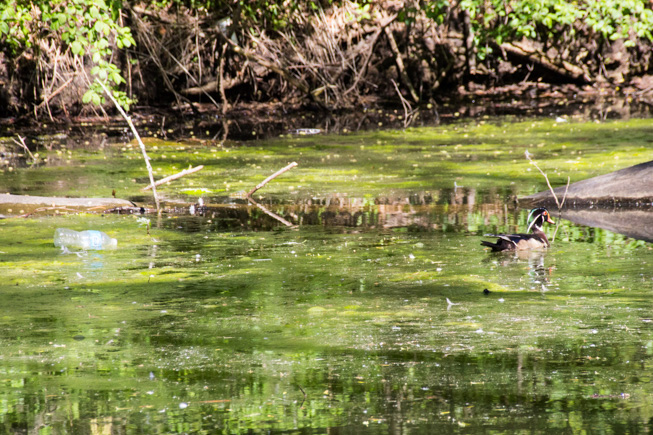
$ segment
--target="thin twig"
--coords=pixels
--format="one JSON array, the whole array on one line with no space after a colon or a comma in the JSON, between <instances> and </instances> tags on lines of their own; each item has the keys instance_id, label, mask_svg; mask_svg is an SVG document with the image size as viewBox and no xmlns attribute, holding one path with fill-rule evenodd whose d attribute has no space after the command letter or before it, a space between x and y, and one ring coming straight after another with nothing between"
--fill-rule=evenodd
<instances>
[{"instance_id":1,"label":"thin twig","mask_svg":"<svg viewBox=\"0 0 653 435\"><path fill-rule=\"evenodd\" d=\"M224 84L224 72L226 51L228 47L228 43L223 43L222 50L220 57L218 70L219 90L220 95L222 102L221 112L224 117L227 112L229 107L229 103L226 96Z\"/></svg>"},{"instance_id":2,"label":"thin twig","mask_svg":"<svg viewBox=\"0 0 653 435\"><path fill-rule=\"evenodd\" d=\"M412 112L412 108L409 102L404 98L399 89L399 88L393 78L391 81L398 95L404 111L404 123L408 117L408 111L411 110ZM404 126L406 126L405 123Z\"/></svg>"},{"instance_id":3,"label":"thin twig","mask_svg":"<svg viewBox=\"0 0 653 435\"><path fill-rule=\"evenodd\" d=\"M304 389L303 389L301 385L297 384L298 388L300 389L304 396L302 401L299 407L302 408L304 404L307 399L307 394Z\"/></svg>"},{"instance_id":4,"label":"thin twig","mask_svg":"<svg viewBox=\"0 0 653 435\"><path fill-rule=\"evenodd\" d=\"M552 194L557 206L559 212L560 210L561 212L561 204L558 199L550 182L546 173L543 172L534 160L530 157L530 153L526 150L525 155L526 157L532 165L534 165L538 170L544 177L548 186L550 191Z\"/></svg>"},{"instance_id":5,"label":"thin twig","mask_svg":"<svg viewBox=\"0 0 653 435\"><path fill-rule=\"evenodd\" d=\"M568 190L570 183L570 178L568 175L568 179L564 195L563 194L563 198L561 202L560 207L561 208L563 207L566 199Z\"/></svg>"},{"instance_id":6,"label":"thin twig","mask_svg":"<svg viewBox=\"0 0 653 435\"><path fill-rule=\"evenodd\" d=\"M37 110L46 105L57 95L61 92L75 79L76 75L75 75L71 77L56 90L50 94L46 97L44 99L36 108Z\"/></svg>"},{"instance_id":7,"label":"thin twig","mask_svg":"<svg viewBox=\"0 0 653 435\"><path fill-rule=\"evenodd\" d=\"M357 88L358 82L360 81L368 67L371 58L375 48L376 43L380 35L384 30L388 26L396 19L398 15L394 14L386 19L380 23L379 27L373 34L369 40L369 47L364 57L360 70L352 84L342 95L346 95L353 90Z\"/></svg>"},{"instance_id":8,"label":"thin twig","mask_svg":"<svg viewBox=\"0 0 653 435\"><path fill-rule=\"evenodd\" d=\"M24 140L25 138L19 135L17 136L19 140L18 142L17 140L12 138L13 141L27 152L34 162L36 162L36 159L27 146Z\"/></svg>"},{"instance_id":9,"label":"thin twig","mask_svg":"<svg viewBox=\"0 0 653 435\"><path fill-rule=\"evenodd\" d=\"M413 109L409 101L404 98L396 82L392 78L391 81L396 91L401 103L404 110L404 118L403 122L404 128L408 127L412 122L413 116L416 112L416 109Z\"/></svg>"},{"instance_id":10,"label":"thin twig","mask_svg":"<svg viewBox=\"0 0 653 435\"><path fill-rule=\"evenodd\" d=\"M204 165L200 165L193 168L186 169L180 172L164 178L159 180L154 183L154 186L158 186L182 177L189 174L196 172L203 169ZM153 185L149 185L141 189L143 191L151 189Z\"/></svg>"},{"instance_id":11,"label":"thin twig","mask_svg":"<svg viewBox=\"0 0 653 435\"><path fill-rule=\"evenodd\" d=\"M560 206L558 217L561 218L561 209L563 206L566 199L567 193L569 186L570 182L570 178L568 175L568 179L564 195L562 200ZM556 240L555 239L557 232L559 228L559 223L560 221L558 219L554 233L552 237L552 242Z\"/></svg>"},{"instance_id":12,"label":"thin twig","mask_svg":"<svg viewBox=\"0 0 653 435\"><path fill-rule=\"evenodd\" d=\"M547 174L542 171L535 161L531 158L530 153L526 149L525 155L531 164L535 166L538 170L544 177L551 193L556 203L558 211L558 218L562 218L561 217L562 208L566 199L567 194L570 183L570 179L569 175L568 178L564 195L562 201L559 201L555 192L548 178ZM558 220L553 234L551 242L555 241L555 238L560 225L560 220Z\"/></svg>"},{"instance_id":13,"label":"thin twig","mask_svg":"<svg viewBox=\"0 0 653 435\"><path fill-rule=\"evenodd\" d=\"M130 117L126 113L103 82L96 79L96 82L100 84L104 91L112 101L119 112L121 114L128 124L138 142L142 152L148 172L150 180L150 183L155 201L157 212L160 212L160 205L156 190L153 172L145 146L140 137Z\"/></svg>"},{"instance_id":14,"label":"thin twig","mask_svg":"<svg viewBox=\"0 0 653 435\"><path fill-rule=\"evenodd\" d=\"M293 162L281 169L265 179L265 180L260 183L253 189L247 194L248 197L252 195L258 190L264 186L270 181L280 175L298 165L296 162Z\"/></svg>"}]
</instances>

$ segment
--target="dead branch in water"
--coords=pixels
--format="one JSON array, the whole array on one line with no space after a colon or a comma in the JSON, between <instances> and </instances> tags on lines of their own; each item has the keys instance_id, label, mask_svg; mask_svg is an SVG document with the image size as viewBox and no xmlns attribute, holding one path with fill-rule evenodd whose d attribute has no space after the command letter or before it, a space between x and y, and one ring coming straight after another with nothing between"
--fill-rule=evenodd
<instances>
[{"instance_id":1,"label":"dead branch in water","mask_svg":"<svg viewBox=\"0 0 653 435\"><path fill-rule=\"evenodd\" d=\"M189 174L196 172L203 169L204 165L200 165L193 168L186 169L180 172L164 178L159 180L154 183L154 186L158 186L177 179ZM147 190L152 189L152 184L140 189L144 191Z\"/></svg>"},{"instance_id":2,"label":"dead branch in water","mask_svg":"<svg viewBox=\"0 0 653 435\"><path fill-rule=\"evenodd\" d=\"M140 146L149 176L153 194L155 201L157 212L160 212L160 205L156 190L155 183L153 176L153 172L145 146L140 137L130 117L126 113L115 98L113 96L110 90L101 81L96 79L97 81L112 101L119 112L127 122L135 137Z\"/></svg>"},{"instance_id":3,"label":"dead branch in water","mask_svg":"<svg viewBox=\"0 0 653 435\"><path fill-rule=\"evenodd\" d=\"M296 162L293 162L276 172L257 185L254 189L247 193L247 196L250 197L258 190L264 186L270 181L280 175L298 165Z\"/></svg>"}]
</instances>

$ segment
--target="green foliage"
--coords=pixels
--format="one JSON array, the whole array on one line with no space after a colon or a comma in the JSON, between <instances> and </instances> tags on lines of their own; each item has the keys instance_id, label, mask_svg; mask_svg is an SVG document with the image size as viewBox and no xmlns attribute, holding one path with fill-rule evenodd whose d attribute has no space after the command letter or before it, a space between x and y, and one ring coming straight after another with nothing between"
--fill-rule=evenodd
<instances>
[{"instance_id":1,"label":"green foliage","mask_svg":"<svg viewBox=\"0 0 653 435\"><path fill-rule=\"evenodd\" d=\"M634 47L638 39L653 40L653 12L645 0L613 0L586 2L563 0L514 1L498 0L462 0L459 5L461 9L467 12L470 16L479 58L484 59L492 50L489 43L500 44L525 38L542 42L583 39L587 40L612 41L619 39L624 39L626 47ZM434 0L421 3L422 9L427 16L439 24L444 23L451 5L448 0Z\"/></svg>"},{"instance_id":2,"label":"green foliage","mask_svg":"<svg viewBox=\"0 0 653 435\"><path fill-rule=\"evenodd\" d=\"M439 24L443 24L446 18L448 9L450 5L448 0L435 0L433 1L425 2L422 7L427 17L432 20Z\"/></svg>"},{"instance_id":3,"label":"green foliage","mask_svg":"<svg viewBox=\"0 0 653 435\"><path fill-rule=\"evenodd\" d=\"M33 20L33 16L30 14L29 3L14 0L0 5L0 46L2 46L2 40L14 54L22 46L29 48L32 44L30 37L30 24Z\"/></svg>"},{"instance_id":4,"label":"green foliage","mask_svg":"<svg viewBox=\"0 0 653 435\"><path fill-rule=\"evenodd\" d=\"M0 34L6 39L8 51L14 55L32 48L38 40L60 43L72 56L90 56L94 65L90 73L111 85L114 89L125 81L118 67L112 59L114 46L120 49L128 48L136 44L129 28L119 24L121 1L112 0L107 3L103 0L61 0L37 2L28 4L19 0L9 0L0 7ZM92 85L83 97L83 102L102 103L101 90ZM119 102L127 109L132 102L125 93L116 90Z\"/></svg>"}]
</instances>

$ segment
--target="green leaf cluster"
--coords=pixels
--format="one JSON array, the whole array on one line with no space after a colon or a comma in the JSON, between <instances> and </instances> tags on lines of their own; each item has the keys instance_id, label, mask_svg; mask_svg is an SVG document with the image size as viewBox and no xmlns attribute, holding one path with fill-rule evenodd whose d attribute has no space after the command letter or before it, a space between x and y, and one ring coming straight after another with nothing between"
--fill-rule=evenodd
<instances>
[{"instance_id":1,"label":"green leaf cluster","mask_svg":"<svg viewBox=\"0 0 653 435\"><path fill-rule=\"evenodd\" d=\"M119 0L64 0L25 2L21 0L9 0L0 4L0 41L5 40L5 44L0 43L0 48L14 56L31 49L39 41L54 43L62 46L64 50L73 56L89 56L93 63L91 74L112 85L114 89L125 81L118 66L114 62L114 48L125 49L136 44L129 28L120 24L120 9L122 5ZM102 103L101 90L92 85L83 97L83 103L92 102L98 104ZM131 102L124 93L116 91L120 96L119 101L127 108Z\"/></svg>"},{"instance_id":2,"label":"green leaf cluster","mask_svg":"<svg viewBox=\"0 0 653 435\"><path fill-rule=\"evenodd\" d=\"M30 4L23 1L11 0L7 2L0 4L0 46L5 45L10 52L14 53L22 47L28 48L32 46L31 33L31 24L34 20L34 17L30 10Z\"/></svg>"},{"instance_id":3,"label":"green leaf cluster","mask_svg":"<svg viewBox=\"0 0 653 435\"><path fill-rule=\"evenodd\" d=\"M492 51L491 44L495 43L499 45L505 42L516 41L526 38L540 42L549 43L581 39L586 40L596 40L600 43L623 39L626 47L634 47L638 39L653 40L653 13L648 2L643 0L611 0L593 1L557 0L461 0L458 7L469 14L479 56L482 60ZM439 23L443 23L450 14L453 3L447 0L433 0L422 3L422 8L428 17Z\"/></svg>"}]
</instances>

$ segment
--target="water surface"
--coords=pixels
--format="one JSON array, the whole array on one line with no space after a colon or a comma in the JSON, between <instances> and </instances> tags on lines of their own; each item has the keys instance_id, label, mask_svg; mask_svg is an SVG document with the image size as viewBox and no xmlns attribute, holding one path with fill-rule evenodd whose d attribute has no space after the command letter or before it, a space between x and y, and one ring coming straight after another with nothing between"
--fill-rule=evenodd
<instances>
[{"instance_id":1,"label":"water surface","mask_svg":"<svg viewBox=\"0 0 653 435\"><path fill-rule=\"evenodd\" d=\"M652 248L648 243L562 220L551 250L517 255L489 254L479 245L484 233L524 231L528 211L514 204L514 198L544 189L546 185L522 157L527 144L556 184L609 171L649 157L646 121L559 125L544 121L515 123L499 122L345 136L295 137L245 144L151 142L154 164L165 175L192 164L207 164L206 170L159 189L171 205L176 203L180 213L140 216L84 214L71 216L57 209L0 221L0 349L0 423L3 432L86 433L387 433L472 432L525 433L550 431L624 433L647 431L653 414ZM1 188L11 193L109 195L112 188L128 199L148 199L138 189L145 183L135 147L117 143L102 150L71 147L70 158L32 168L5 170ZM101 230L118 239L118 250L62 254L51 242L56 227ZM263 188L255 198L273 212L297 225L288 228L238 195L293 159L301 165ZM202 195L209 208L191 216L186 209Z\"/></svg>"}]
</instances>

